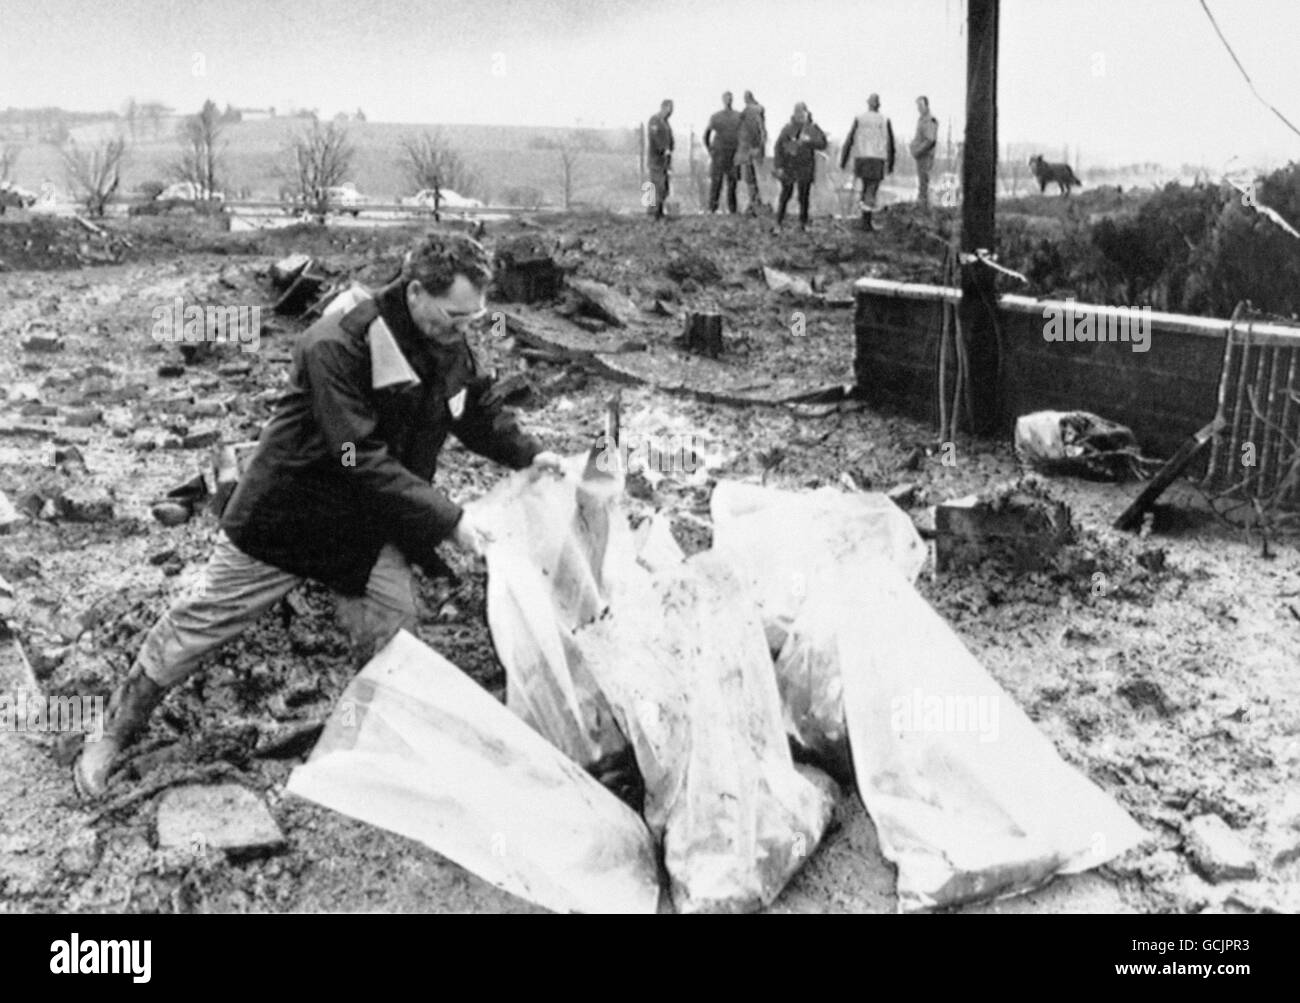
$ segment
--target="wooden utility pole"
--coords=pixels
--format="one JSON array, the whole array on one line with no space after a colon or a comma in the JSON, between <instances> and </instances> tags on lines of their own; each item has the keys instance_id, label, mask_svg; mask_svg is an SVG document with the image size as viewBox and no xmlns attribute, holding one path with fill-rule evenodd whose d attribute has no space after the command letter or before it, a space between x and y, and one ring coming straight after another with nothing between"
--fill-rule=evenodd
<instances>
[{"instance_id":1,"label":"wooden utility pole","mask_svg":"<svg viewBox=\"0 0 1300 1003\"><path fill-rule=\"evenodd\" d=\"M997 301L994 283L995 273L991 267L965 257L983 250L991 254L995 252L995 211L998 161L997 110L998 42L1000 0L968 0L966 125L962 173L963 204L961 246L965 263L962 269L962 299L959 309L967 356L967 395L970 429L975 434L995 434L1001 423L1001 389L998 378L998 340L992 310Z\"/></svg>"}]
</instances>

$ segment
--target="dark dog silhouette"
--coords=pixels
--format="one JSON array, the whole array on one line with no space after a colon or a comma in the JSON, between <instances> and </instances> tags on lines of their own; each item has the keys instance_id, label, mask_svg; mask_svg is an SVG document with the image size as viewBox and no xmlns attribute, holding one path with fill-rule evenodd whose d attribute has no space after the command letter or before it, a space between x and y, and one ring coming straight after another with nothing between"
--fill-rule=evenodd
<instances>
[{"instance_id":1,"label":"dark dog silhouette","mask_svg":"<svg viewBox=\"0 0 1300 1003\"><path fill-rule=\"evenodd\" d=\"M1056 183L1061 194L1069 195L1073 186L1083 186L1081 182L1067 163L1047 163L1040 154L1030 158L1029 163L1040 186L1040 194L1044 192L1048 183Z\"/></svg>"}]
</instances>

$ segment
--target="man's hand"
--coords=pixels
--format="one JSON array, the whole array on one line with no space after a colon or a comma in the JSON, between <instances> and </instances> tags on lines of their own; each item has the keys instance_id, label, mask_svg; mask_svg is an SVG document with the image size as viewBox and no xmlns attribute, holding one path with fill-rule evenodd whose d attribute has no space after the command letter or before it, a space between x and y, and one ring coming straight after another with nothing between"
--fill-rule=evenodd
<instances>
[{"instance_id":1,"label":"man's hand","mask_svg":"<svg viewBox=\"0 0 1300 1003\"><path fill-rule=\"evenodd\" d=\"M483 556L485 549L493 540L492 535L485 529L474 521L468 511L462 510L462 514L450 538L453 544L464 552L476 556Z\"/></svg>"},{"instance_id":2,"label":"man's hand","mask_svg":"<svg viewBox=\"0 0 1300 1003\"><path fill-rule=\"evenodd\" d=\"M564 474L563 458L555 452L549 451L543 451L536 454L532 461L530 470L536 473L545 472L552 473L560 476Z\"/></svg>"}]
</instances>

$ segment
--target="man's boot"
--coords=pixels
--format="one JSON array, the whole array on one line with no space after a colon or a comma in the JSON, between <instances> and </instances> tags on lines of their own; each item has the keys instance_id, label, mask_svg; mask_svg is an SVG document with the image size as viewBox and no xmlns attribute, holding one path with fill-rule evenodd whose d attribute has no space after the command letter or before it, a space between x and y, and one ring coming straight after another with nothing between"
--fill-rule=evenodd
<instances>
[{"instance_id":1,"label":"man's boot","mask_svg":"<svg viewBox=\"0 0 1300 1003\"><path fill-rule=\"evenodd\" d=\"M872 220L873 213L869 210L863 210L861 216L861 228L863 231L870 232L875 230Z\"/></svg>"},{"instance_id":2,"label":"man's boot","mask_svg":"<svg viewBox=\"0 0 1300 1003\"><path fill-rule=\"evenodd\" d=\"M120 752L133 742L146 725L152 712L167 691L152 681L137 666L110 697L103 734L98 742L87 741L73 768L74 785L83 798L93 799L102 796L107 788L109 774Z\"/></svg>"}]
</instances>

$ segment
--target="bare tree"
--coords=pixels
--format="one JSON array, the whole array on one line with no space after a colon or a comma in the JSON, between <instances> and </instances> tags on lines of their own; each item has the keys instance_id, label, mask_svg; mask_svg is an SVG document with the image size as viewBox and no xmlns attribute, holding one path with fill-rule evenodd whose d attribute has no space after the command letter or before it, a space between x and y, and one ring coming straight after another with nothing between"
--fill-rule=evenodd
<instances>
[{"instance_id":1,"label":"bare tree","mask_svg":"<svg viewBox=\"0 0 1300 1003\"><path fill-rule=\"evenodd\" d=\"M0 148L0 182L7 182L12 180L13 172L22 148L16 143L4 143Z\"/></svg>"},{"instance_id":2,"label":"bare tree","mask_svg":"<svg viewBox=\"0 0 1300 1003\"><path fill-rule=\"evenodd\" d=\"M62 149L62 157L70 188L77 193L90 215L102 217L120 182L120 169L123 165L127 149L125 137L119 135L82 146L70 138Z\"/></svg>"},{"instance_id":3,"label":"bare tree","mask_svg":"<svg viewBox=\"0 0 1300 1003\"><path fill-rule=\"evenodd\" d=\"M593 144L584 133L576 130L559 138L537 137L530 145L537 149L554 150L557 155L564 209L570 209L574 192L580 180L580 157L582 153L591 149Z\"/></svg>"},{"instance_id":4,"label":"bare tree","mask_svg":"<svg viewBox=\"0 0 1300 1003\"><path fill-rule=\"evenodd\" d=\"M334 122L326 124L314 119L311 125L295 136L284 150L281 171L289 186L296 191L300 203L306 205L323 221L328 210L328 188L340 185L351 171L356 150L349 141L347 128Z\"/></svg>"},{"instance_id":5,"label":"bare tree","mask_svg":"<svg viewBox=\"0 0 1300 1003\"><path fill-rule=\"evenodd\" d=\"M435 193L435 215L444 188L464 194L470 194L479 187L480 180L477 174L467 166L457 151L453 149L439 129L404 138L402 145L405 156L405 171L408 179L417 190L432 189Z\"/></svg>"},{"instance_id":6,"label":"bare tree","mask_svg":"<svg viewBox=\"0 0 1300 1003\"><path fill-rule=\"evenodd\" d=\"M225 126L221 113L213 101L207 100L198 114L186 117L178 129L178 137L182 150L180 157L170 168L175 179L193 184L198 199L211 200L219 190L218 173L221 166L222 150L221 139Z\"/></svg>"},{"instance_id":7,"label":"bare tree","mask_svg":"<svg viewBox=\"0 0 1300 1003\"><path fill-rule=\"evenodd\" d=\"M557 150L560 162L563 200L563 206L566 211L570 208L577 174L579 149L577 145L568 139L557 141Z\"/></svg>"}]
</instances>

